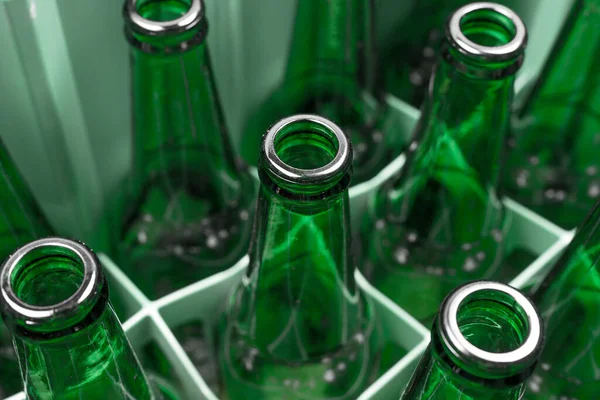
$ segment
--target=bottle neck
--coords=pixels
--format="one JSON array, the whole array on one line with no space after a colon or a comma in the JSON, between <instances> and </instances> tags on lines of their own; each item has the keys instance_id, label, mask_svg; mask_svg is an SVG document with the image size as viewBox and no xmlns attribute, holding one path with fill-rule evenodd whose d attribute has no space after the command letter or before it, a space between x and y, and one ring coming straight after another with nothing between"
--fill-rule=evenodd
<instances>
[{"instance_id":1,"label":"bottle neck","mask_svg":"<svg viewBox=\"0 0 600 400\"><path fill-rule=\"evenodd\" d=\"M50 398L73 399L96 399L105 398L126 400L133 398L143 400L157 399L158 393L154 392L127 339L107 298L103 297L99 301L104 302L103 311L79 331L54 338L48 339L26 332L22 332L13 336L25 385L25 392L29 400L44 400Z\"/></svg>"},{"instance_id":2,"label":"bottle neck","mask_svg":"<svg viewBox=\"0 0 600 400\"><path fill-rule=\"evenodd\" d=\"M474 382L455 373L434 348L431 344L426 350L410 382L400 400L418 400L422 399L435 400L442 400L456 398L487 400L505 399L510 400L520 400L525 390L525 383L520 383L516 385L490 381L487 385L484 381Z\"/></svg>"},{"instance_id":3,"label":"bottle neck","mask_svg":"<svg viewBox=\"0 0 600 400\"><path fill-rule=\"evenodd\" d=\"M0 258L4 260L17 248L26 243L52 234L52 229L34 198L25 181L19 172L3 143L0 142L0 185L3 189L0 195L0 234L2 239L0 243Z\"/></svg>"},{"instance_id":4,"label":"bottle neck","mask_svg":"<svg viewBox=\"0 0 600 400\"><path fill-rule=\"evenodd\" d=\"M388 220L414 226L420 240L430 240L442 245L456 246L476 242L496 231L501 234L504 214L497 191L505 137L508 126L513 95L514 69L509 63L491 71L505 71L496 78L490 78L489 64L482 66L467 59L452 48L444 50L444 57L437 66L430 83L430 92L407 153L407 161L402 171L383 185L377 196L383 207L380 211ZM435 210L418 217L420 221L409 221L415 215L414 208Z\"/></svg>"},{"instance_id":5,"label":"bottle neck","mask_svg":"<svg viewBox=\"0 0 600 400\"><path fill-rule=\"evenodd\" d=\"M333 188L336 192L318 200L307 201L300 196L282 196L280 189L267 174L261 170L261 182L255 220L253 241L250 250L250 262L242 290L248 306L242 322L261 351L277 359L290 362L311 360L332 352L351 340L361 323L360 314L361 308L352 266L349 257L350 251L349 200L346 188Z\"/></svg>"},{"instance_id":6,"label":"bottle neck","mask_svg":"<svg viewBox=\"0 0 600 400\"><path fill-rule=\"evenodd\" d=\"M310 0L297 2L295 26L285 80L292 81L314 81L315 89L319 89L319 84L327 83L329 92L335 90L337 85L341 85L340 89L348 86L350 81L364 88L371 88L373 78L373 27L372 22L373 12L371 0L341 0L321 1Z\"/></svg>"},{"instance_id":7,"label":"bottle neck","mask_svg":"<svg viewBox=\"0 0 600 400\"><path fill-rule=\"evenodd\" d=\"M153 400L154 396L139 364L109 302L108 286L97 257L84 244L60 238L50 237L28 243L13 252L3 265L0 275L0 310L3 320L12 333L25 386L25 391L29 399L130 399Z\"/></svg>"},{"instance_id":8,"label":"bottle neck","mask_svg":"<svg viewBox=\"0 0 600 400\"><path fill-rule=\"evenodd\" d=\"M144 36L131 31L129 35L142 43L152 43L154 50L148 50L132 41L132 84L134 139L134 173L135 190L145 192L152 186L160 186L170 193L181 191L204 194L213 201L212 210L222 210L238 201L247 178L233 155L215 83L205 36L205 20L188 33L160 36ZM175 44L184 45L184 49L178 49ZM192 38L180 38L186 34Z\"/></svg>"}]
</instances>

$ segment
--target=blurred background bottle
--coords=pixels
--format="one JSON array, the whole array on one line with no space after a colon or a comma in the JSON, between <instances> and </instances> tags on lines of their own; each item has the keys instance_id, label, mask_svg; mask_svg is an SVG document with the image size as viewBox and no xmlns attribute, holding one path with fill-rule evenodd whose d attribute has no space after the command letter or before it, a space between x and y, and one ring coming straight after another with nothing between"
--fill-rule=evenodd
<instances>
[{"instance_id":1,"label":"blurred background bottle","mask_svg":"<svg viewBox=\"0 0 600 400\"><path fill-rule=\"evenodd\" d=\"M206 41L207 25L203 1L197 0L149 1L125 2L126 35L131 45L132 96L133 106L134 163L129 188L121 215L118 248L120 265L147 296L154 299L232 266L246 253L249 240L255 188L247 169L236 158L231 149L215 84Z\"/></svg>"},{"instance_id":2,"label":"blurred background bottle","mask_svg":"<svg viewBox=\"0 0 600 400\"><path fill-rule=\"evenodd\" d=\"M312 113L324 116L341 126L351 138L354 150L353 173L353 185L369 179L401 152L393 147L396 139L391 132L384 132L386 108L378 102L375 84L376 54L374 42L374 0L297 0L294 30L283 80L266 101L253 111L245 127L242 139L242 154L248 163L255 165L258 160L261 137L274 121L297 113Z\"/></svg>"},{"instance_id":3,"label":"blurred background bottle","mask_svg":"<svg viewBox=\"0 0 600 400\"><path fill-rule=\"evenodd\" d=\"M542 282L532 290L531 297L538 307L546 326L546 345L539 365L530 382L526 399L593 399L600 393L600 377L598 373L598 359L600 351L600 203L598 201L578 230L573 240Z\"/></svg>"},{"instance_id":4,"label":"blurred background bottle","mask_svg":"<svg viewBox=\"0 0 600 400\"><path fill-rule=\"evenodd\" d=\"M373 306L356 284L350 253L350 233L348 188L351 178L352 151L348 140L339 127L324 118L312 115L298 115L281 120L268 131L263 140L259 164L260 186L249 265L244 277L229 297L219 327L219 363L227 398L233 399L354 399L366 388L377 368L379 332Z\"/></svg>"},{"instance_id":5,"label":"blurred background bottle","mask_svg":"<svg viewBox=\"0 0 600 400\"><path fill-rule=\"evenodd\" d=\"M173 400L177 399L175 392L167 386L159 387L145 375L108 300L108 286L96 255L89 249L80 243L60 238L50 237L31 242L21 247L10 256L3 266L0 275L0 313L11 332L19 360L27 398L32 400L53 399L102 399Z\"/></svg>"},{"instance_id":6,"label":"blurred background bottle","mask_svg":"<svg viewBox=\"0 0 600 400\"><path fill-rule=\"evenodd\" d=\"M4 261L9 255L19 247L33 240L52 235L53 230L43 214L23 178L17 168L4 145L0 140L0 260ZM5 398L23 389L16 353L13 348L12 338L5 325L0 320L0 398Z\"/></svg>"},{"instance_id":7,"label":"blurred background bottle","mask_svg":"<svg viewBox=\"0 0 600 400\"><path fill-rule=\"evenodd\" d=\"M405 400L521 400L526 388L526 382L538 362L543 346L543 323L533 304L519 291L507 285L488 281L476 281L458 287L444 300L434 321L431 333L431 341L401 398Z\"/></svg>"},{"instance_id":8,"label":"blurred background bottle","mask_svg":"<svg viewBox=\"0 0 600 400\"><path fill-rule=\"evenodd\" d=\"M600 162L597 155L600 148L600 74L599 56L600 48L600 0L575 0L538 81L518 113L512 136L509 141L510 150L507 162L505 185L510 196L564 228L571 229L581 222L600 194Z\"/></svg>"},{"instance_id":9,"label":"blurred background bottle","mask_svg":"<svg viewBox=\"0 0 600 400\"><path fill-rule=\"evenodd\" d=\"M407 159L403 168L382 185L373 197L361 232L362 252L360 265L366 276L375 286L428 327L442 299L459 284L476 279L489 279L507 281L518 272L502 269L502 261L505 254L505 238L510 222L497 191L506 133L508 127L515 75L522 63L526 41L526 30L522 21L512 10L494 3L473 3L456 11L448 22L446 42L441 59L434 72L427 101L406 155Z\"/></svg>"}]
</instances>

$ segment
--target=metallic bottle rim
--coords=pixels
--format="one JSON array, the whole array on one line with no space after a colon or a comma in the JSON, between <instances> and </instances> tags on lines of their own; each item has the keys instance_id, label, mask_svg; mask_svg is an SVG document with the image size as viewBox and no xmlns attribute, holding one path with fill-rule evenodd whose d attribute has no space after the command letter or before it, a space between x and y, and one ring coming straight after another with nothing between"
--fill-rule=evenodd
<instances>
[{"instance_id":1,"label":"metallic bottle rim","mask_svg":"<svg viewBox=\"0 0 600 400\"><path fill-rule=\"evenodd\" d=\"M527 30L522 20L514 11L507 7L496 3L488 2L477 2L463 6L453 13L448 22L447 29L449 39L452 46L459 50L463 54L489 61L501 61L511 59L521 54L523 51L527 41ZM467 15L480 10L489 10L503 15L511 21L515 28L515 32L514 36L510 42L504 45L498 46L485 46L476 43L466 37L461 28L461 21Z\"/></svg>"},{"instance_id":2,"label":"metallic bottle rim","mask_svg":"<svg viewBox=\"0 0 600 400\"><path fill-rule=\"evenodd\" d=\"M543 332L541 319L534 305L527 297L517 290L507 285L496 282L486 281L476 281L462 286L449 295L444 301L440 310L438 329L442 340L454 356L466 364L484 368L489 372L504 373L521 367L528 368L536 363L541 351L543 340ZM527 336L521 345L512 351L497 353L486 351L470 343L461 332L458 322L458 315L460 306L468 297L490 291L495 292L506 299L506 303L516 305L523 311L527 324Z\"/></svg>"},{"instance_id":3,"label":"metallic bottle rim","mask_svg":"<svg viewBox=\"0 0 600 400\"><path fill-rule=\"evenodd\" d=\"M101 290L104 279L98 259L93 252L81 243L58 237L50 237L31 242L17 249L5 262L0 273L0 294L5 305L4 312L17 319L17 325L34 330L45 330L44 327L49 325L58 326L72 322L84 316L78 315L84 310L89 311L97 302L101 295ZM13 275L25 260L28 255L32 252L46 248L58 248L63 249L79 258L83 267L82 275L82 281L78 289L68 298L59 303L46 306L39 306L28 304L18 297L13 286Z\"/></svg>"},{"instance_id":4,"label":"metallic bottle rim","mask_svg":"<svg viewBox=\"0 0 600 400\"><path fill-rule=\"evenodd\" d=\"M319 182L326 182L340 175L340 171L346 171L351 167L352 161L352 154L350 141L340 127L328 119L316 115L306 114L299 114L282 119L270 128L265 135L263 139L261 151L267 167L272 174L288 182L298 184L303 184ZM276 138L292 125L306 122L311 123L318 127L322 133L330 135L330 139L337 141L337 152L331 161L324 166L312 169L303 169L294 167L286 163L277 155L276 148Z\"/></svg>"},{"instance_id":5,"label":"metallic bottle rim","mask_svg":"<svg viewBox=\"0 0 600 400\"><path fill-rule=\"evenodd\" d=\"M137 4L138 0L126 0L125 9L126 15L133 29L138 32L144 34L154 36L183 33L199 24L202 20L204 16L204 8L201 0L192 0L189 10L182 16L173 20L167 21L155 21L147 19L141 16L137 9Z\"/></svg>"}]
</instances>

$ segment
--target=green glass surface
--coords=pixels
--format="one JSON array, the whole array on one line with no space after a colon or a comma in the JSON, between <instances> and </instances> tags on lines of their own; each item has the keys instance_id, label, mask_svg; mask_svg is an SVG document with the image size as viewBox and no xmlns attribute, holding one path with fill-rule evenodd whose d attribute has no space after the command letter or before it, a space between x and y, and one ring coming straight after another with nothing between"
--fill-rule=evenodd
<instances>
[{"instance_id":1,"label":"green glass surface","mask_svg":"<svg viewBox=\"0 0 600 400\"><path fill-rule=\"evenodd\" d=\"M402 170L387 180L373 196L361 230L362 247L361 266L365 276L381 291L423 323L429 327L442 299L453 289L462 283L476 279L511 279L502 275L502 260L505 255L505 238L510 222L510 215L506 213L497 190L505 137L513 94L514 75L522 60L522 51L503 61L488 61L460 52L447 43L434 75L430 93L406 154L407 160ZM514 35L513 23L490 10L479 10L463 18L461 29L465 36L477 43L499 47L511 41Z\"/></svg>"},{"instance_id":2,"label":"green glass surface","mask_svg":"<svg viewBox=\"0 0 600 400\"><path fill-rule=\"evenodd\" d=\"M598 373L598 365L600 356L600 203L596 203L585 222L579 227L574 238L560 258L543 281L532 290L531 297L538 307L546 325L546 345L539 365L530 382L526 399L596 399L600 390L600 377Z\"/></svg>"},{"instance_id":3,"label":"green glass surface","mask_svg":"<svg viewBox=\"0 0 600 400\"><path fill-rule=\"evenodd\" d=\"M348 188L351 176L350 161L343 167L337 166L328 181L308 177L303 183L286 181L276 176L263 151L259 164L260 186L248 269L242 281L230 294L219 327L219 363L227 399L355 399L377 372L379 341L379 326L371 303L356 284L350 254L350 229ZM331 161L337 150L337 142L325 131L312 122L300 121L289 124L284 133L278 132L275 141L275 151L285 165L311 172Z\"/></svg>"},{"instance_id":4,"label":"green glass surface","mask_svg":"<svg viewBox=\"0 0 600 400\"><path fill-rule=\"evenodd\" d=\"M441 334L439 324L444 323L440 314L435 318L431 333L431 343L427 348L400 400L520 400L526 388L526 381L531 373L531 367L508 361L504 372L490 372L490 366L479 362L462 359L463 355L450 353L453 351ZM493 353L507 353L516 349L524 343L528 333L527 319L517 301L511 297L503 300L498 298L496 293L491 292L474 298L467 297L458 309L456 320L461 333L471 344L482 350Z\"/></svg>"},{"instance_id":5,"label":"green glass surface","mask_svg":"<svg viewBox=\"0 0 600 400\"><path fill-rule=\"evenodd\" d=\"M206 39L207 20L203 14L199 23L178 33L152 35L140 33L130 20L126 20L126 34L131 44L134 162L128 193L124 202L118 246L120 265L147 296L156 298L230 267L247 253L255 188L247 168L235 158L231 148L214 80ZM138 14L151 21L169 21L188 12L191 0L137 1Z\"/></svg>"},{"instance_id":6,"label":"green glass surface","mask_svg":"<svg viewBox=\"0 0 600 400\"><path fill-rule=\"evenodd\" d=\"M263 103L253 110L248 119L242 138L242 155L249 164L257 165L261 137L273 122L290 115L304 113L321 115L341 126L350 137L354 148L354 164L353 185L369 179L401 152L396 145L397 139L386 122L389 112L376 98L374 69L376 61L376 56L373 39L374 0L297 0L294 28L285 73L282 81Z\"/></svg>"},{"instance_id":7,"label":"green glass surface","mask_svg":"<svg viewBox=\"0 0 600 400\"><path fill-rule=\"evenodd\" d=\"M444 43L444 25L451 14L460 7L473 2L472 0L412 0L407 11L383 46L381 52L381 72L383 76L386 91L416 107L420 107L426 99L431 75L439 57ZM506 5L519 4L518 0L501 0L493 2ZM397 7L396 2L388 1L387 7ZM378 13L387 13L384 5Z\"/></svg>"},{"instance_id":8,"label":"green glass surface","mask_svg":"<svg viewBox=\"0 0 600 400\"><path fill-rule=\"evenodd\" d=\"M597 156L600 142L600 66L598 62L600 51L600 0L575 0L570 13L563 26L556 43L534 88L518 114L512 136L509 141L510 151L507 163L505 185L511 197L561 226L570 229L576 227L584 218L600 194L600 163Z\"/></svg>"},{"instance_id":9,"label":"green glass surface","mask_svg":"<svg viewBox=\"0 0 600 400\"><path fill-rule=\"evenodd\" d=\"M31 329L29 320L4 301L0 305L2 317L11 330L20 365L27 398L32 400L71 399L97 399L150 400L175 399L172 393L161 394L147 379L108 300L108 289L96 258L94 270L102 276L97 286L92 289L97 294L95 303L76 303L77 314L69 319L51 318ZM31 251L22 258L10 279L16 297L29 307L56 306L66 307L64 302L78 290L84 280L83 260L75 253L56 246Z\"/></svg>"},{"instance_id":10,"label":"green glass surface","mask_svg":"<svg viewBox=\"0 0 600 400\"><path fill-rule=\"evenodd\" d=\"M44 216L28 187L3 143L0 141L0 238L0 262L6 259L15 249L28 242L39 238L52 235L53 230ZM0 320L0 398L7 397L23 389L17 358L13 348L11 336L5 325Z\"/></svg>"}]
</instances>

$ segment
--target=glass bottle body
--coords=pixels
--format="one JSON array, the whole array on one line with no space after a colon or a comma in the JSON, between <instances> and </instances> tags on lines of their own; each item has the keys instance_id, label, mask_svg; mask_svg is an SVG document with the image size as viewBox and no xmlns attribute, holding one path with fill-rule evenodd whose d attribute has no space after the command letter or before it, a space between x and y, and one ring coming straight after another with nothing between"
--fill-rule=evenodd
<instances>
[{"instance_id":1,"label":"glass bottle body","mask_svg":"<svg viewBox=\"0 0 600 400\"><path fill-rule=\"evenodd\" d=\"M4 260L18 247L33 240L52 235L53 230L44 216L4 145L0 142L0 197L0 238L0 260ZM12 338L6 326L0 320L0 397L7 397L21 390L22 386L19 370L18 359L13 347Z\"/></svg>"},{"instance_id":2,"label":"glass bottle body","mask_svg":"<svg viewBox=\"0 0 600 400\"><path fill-rule=\"evenodd\" d=\"M232 399L254 398L259 399L284 398L355 399L369 382L377 360L379 341L377 320L371 303L356 284L349 254L349 201L347 189L350 180L349 165L351 156L347 155L347 164L335 183L323 188L323 182L288 183L275 177L264 160L258 165L261 182L248 270L242 281L229 297L220 324L221 345L219 351L219 360L228 397ZM325 165L335 151L328 155L330 143L319 140L312 119L306 124L302 115L291 126L299 129L277 141L276 150L283 161L310 174L314 169ZM313 116L317 121L328 129L329 121Z\"/></svg>"},{"instance_id":3,"label":"glass bottle body","mask_svg":"<svg viewBox=\"0 0 600 400\"><path fill-rule=\"evenodd\" d=\"M552 396L578 399L593 398L600 390L600 379L595 371L600 350L600 267L600 204L596 203L586 220L578 229L575 237L544 280L532 290L532 298L538 306L546 326L546 334L547 350L542 353L541 361L532 378L525 399L545 399Z\"/></svg>"},{"instance_id":4,"label":"glass bottle body","mask_svg":"<svg viewBox=\"0 0 600 400\"><path fill-rule=\"evenodd\" d=\"M505 236L511 223L498 196L498 186L505 136L508 125L513 94L514 75L521 63L525 36L521 36L521 47L516 54L508 55L502 60L481 60L454 44L453 33L449 28L442 57L433 75L428 99L407 152L407 160L402 170L383 184L373 197L361 231L363 245L361 257L364 275L379 289L423 323L429 326L443 298L459 284L476 279L510 280L517 272L504 269L502 264L505 253ZM494 9L467 10L466 6L453 14L466 13L457 27L474 45L500 46L517 39L517 24L521 35L525 35L523 24L511 10L501 8L515 20L493 19L499 12Z\"/></svg>"},{"instance_id":5,"label":"glass bottle body","mask_svg":"<svg viewBox=\"0 0 600 400\"><path fill-rule=\"evenodd\" d=\"M599 141L600 122L597 117L600 107L599 73L597 55L600 50L600 34L596 28L600 21L600 2L596 0L576 0L573 4L569 15L564 24L549 58L535 86L518 114L509 143L510 149L507 165L505 183L509 195L550 220L565 228L573 228L581 222L600 194L599 165L595 155Z\"/></svg>"},{"instance_id":6,"label":"glass bottle body","mask_svg":"<svg viewBox=\"0 0 600 400\"><path fill-rule=\"evenodd\" d=\"M249 239L251 207L254 197L254 185L246 168L233 157L214 80L206 39L206 21L204 15L199 15L197 24L178 34L149 35L139 33L135 25L128 26L128 37L132 45L132 81L134 116L134 163L132 177L121 224L119 253L129 275L148 297L156 298L230 267L246 253ZM187 2L145 2L134 11L146 18L172 18L193 10ZM192 4L203 4L198 0L193 0Z\"/></svg>"}]
</instances>

